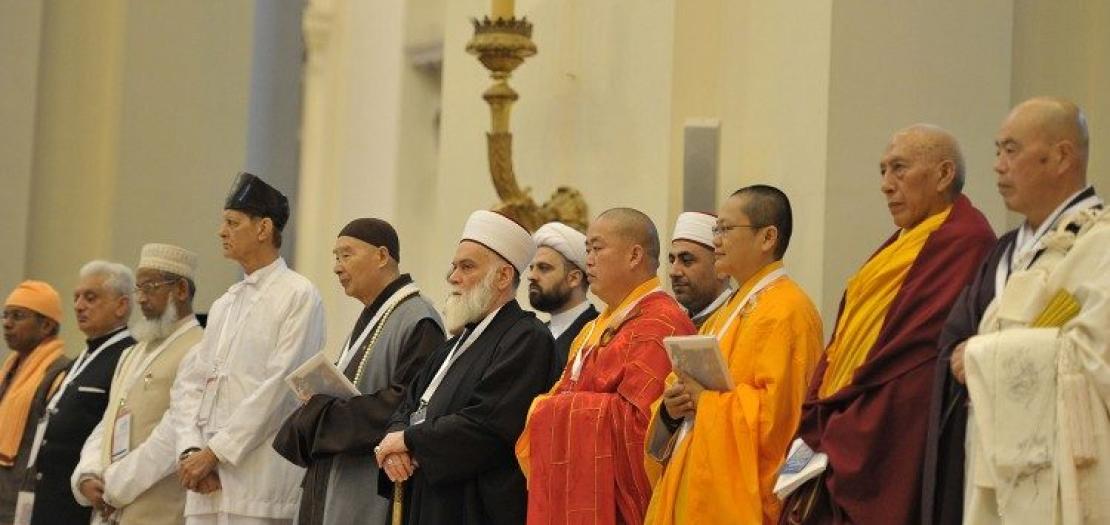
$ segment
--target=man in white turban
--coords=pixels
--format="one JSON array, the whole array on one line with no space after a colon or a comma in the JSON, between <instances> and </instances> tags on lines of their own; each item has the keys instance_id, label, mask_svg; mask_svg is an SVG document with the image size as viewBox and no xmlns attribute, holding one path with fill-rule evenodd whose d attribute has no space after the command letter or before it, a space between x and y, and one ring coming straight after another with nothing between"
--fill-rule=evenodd
<instances>
[{"instance_id":1,"label":"man in white turban","mask_svg":"<svg viewBox=\"0 0 1110 525\"><path fill-rule=\"evenodd\" d=\"M526 510L526 482L515 460L513 446L522 429L532 399L547 389L555 349L549 330L532 313L522 310L515 299L521 276L536 250L529 232L511 220L495 212L477 211L470 215L452 261L448 281L452 288L445 307L445 325L453 337L433 352L414 381L406 388L406 395L387 428L388 433L375 450L378 464L393 483L405 482L405 524L431 524L478 523L495 525L524 523ZM392 492L393 486L381 479L380 492Z\"/></svg>"},{"instance_id":2,"label":"man in white turban","mask_svg":"<svg viewBox=\"0 0 1110 525\"><path fill-rule=\"evenodd\" d=\"M694 324L698 328L718 309L726 302L732 291L727 275L718 275L714 268L715 260L713 244L713 231L717 218L714 214L699 212L683 212L677 219L668 256L670 265L669 275L673 294L678 302L686 309Z\"/></svg>"},{"instance_id":3,"label":"man in white turban","mask_svg":"<svg viewBox=\"0 0 1110 525\"><path fill-rule=\"evenodd\" d=\"M583 326L598 316L597 310L587 301L588 281L585 274L586 238L584 234L562 223L552 222L541 226L532 236L536 246L536 252L529 266L529 301L534 309L551 315L548 327L555 339L556 359L552 376L553 382L566 365L571 343Z\"/></svg>"}]
</instances>

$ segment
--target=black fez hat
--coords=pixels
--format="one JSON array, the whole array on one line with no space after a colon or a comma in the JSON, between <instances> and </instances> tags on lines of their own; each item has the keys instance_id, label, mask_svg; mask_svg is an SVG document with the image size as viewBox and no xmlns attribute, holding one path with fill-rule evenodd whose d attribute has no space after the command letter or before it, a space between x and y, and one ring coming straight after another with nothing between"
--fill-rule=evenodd
<instances>
[{"instance_id":1,"label":"black fez hat","mask_svg":"<svg viewBox=\"0 0 1110 525\"><path fill-rule=\"evenodd\" d=\"M281 232L287 222L290 214L288 199L280 192L253 174L240 171L228 195L224 208L234 210L242 211L255 216L270 218L274 223L276 228Z\"/></svg>"},{"instance_id":2,"label":"black fez hat","mask_svg":"<svg viewBox=\"0 0 1110 525\"><path fill-rule=\"evenodd\" d=\"M399 241L395 230L388 222L375 218L360 218L352 221L343 228L338 235L355 238L373 246L384 247L388 250L389 254L395 261L400 262Z\"/></svg>"}]
</instances>

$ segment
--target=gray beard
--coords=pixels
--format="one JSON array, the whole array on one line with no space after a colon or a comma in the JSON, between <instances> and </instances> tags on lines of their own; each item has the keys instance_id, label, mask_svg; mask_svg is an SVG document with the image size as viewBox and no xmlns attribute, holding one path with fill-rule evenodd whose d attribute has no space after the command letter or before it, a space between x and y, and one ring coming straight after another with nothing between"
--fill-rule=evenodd
<instances>
[{"instance_id":1,"label":"gray beard","mask_svg":"<svg viewBox=\"0 0 1110 525\"><path fill-rule=\"evenodd\" d=\"M173 331L176 324L179 320L178 312L174 303L169 301L166 308L161 316L155 319L149 319L141 315L131 323L129 328L132 338L139 342L149 342L163 339L169 336Z\"/></svg>"},{"instance_id":2,"label":"gray beard","mask_svg":"<svg viewBox=\"0 0 1110 525\"><path fill-rule=\"evenodd\" d=\"M448 333L458 335L466 324L473 323L481 320L486 310L491 303L495 293L493 286L495 272L489 271L478 284L471 289L464 291L459 295L450 294L447 298L444 310L444 319Z\"/></svg>"}]
</instances>

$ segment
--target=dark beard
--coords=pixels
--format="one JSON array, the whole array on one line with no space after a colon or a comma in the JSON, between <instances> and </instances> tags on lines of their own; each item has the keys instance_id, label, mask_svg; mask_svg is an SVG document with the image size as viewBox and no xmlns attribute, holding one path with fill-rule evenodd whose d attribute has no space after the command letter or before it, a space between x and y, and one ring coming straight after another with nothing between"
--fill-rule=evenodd
<instances>
[{"instance_id":1,"label":"dark beard","mask_svg":"<svg viewBox=\"0 0 1110 525\"><path fill-rule=\"evenodd\" d=\"M532 307L538 311L550 313L559 309L570 299L571 292L568 287L560 287L547 291L529 286L529 301Z\"/></svg>"}]
</instances>

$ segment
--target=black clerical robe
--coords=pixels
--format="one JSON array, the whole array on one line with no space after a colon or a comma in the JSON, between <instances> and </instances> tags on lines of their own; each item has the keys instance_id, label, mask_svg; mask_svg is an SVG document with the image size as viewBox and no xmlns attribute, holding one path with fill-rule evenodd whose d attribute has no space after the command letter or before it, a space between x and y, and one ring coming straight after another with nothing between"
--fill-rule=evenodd
<instances>
[{"instance_id":1,"label":"black clerical robe","mask_svg":"<svg viewBox=\"0 0 1110 525\"><path fill-rule=\"evenodd\" d=\"M407 391L404 401L391 420L389 431L403 430L406 446L419 466L411 479L405 483L405 523L412 525L449 525L454 524L491 525L524 523L526 516L526 482L514 456L514 445L523 427L532 398L546 390L555 352L550 330L530 312L523 311L514 299L502 306L489 325L457 359L430 400L424 423L409 425L410 417L420 404L420 398L456 343L457 337L446 342L435 352ZM392 493L393 485L383 473L379 477L379 490L384 496Z\"/></svg>"},{"instance_id":2,"label":"black clerical robe","mask_svg":"<svg viewBox=\"0 0 1110 525\"><path fill-rule=\"evenodd\" d=\"M81 450L87 437L102 418L109 399L109 390L118 360L125 349L135 344L134 340L128 335L101 349L95 356L67 386L49 420L34 468L28 471L23 488L35 492L32 516L32 525L84 524L89 522L92 508L79 505L74 498L70 484L70 477L79 460ZM104 336L88 340L86 352L92 352L125 329L121 328ZM66 374L73 373L72 367Z\"/></svg>"},{"instance_id":3,"label":"black clerical robe","mask_svg":"<svg viewBox=\"0 0 1110 525\"><path fill-rule=\"evenodd\" d=\"M591 303L588 308L579 315L555 341L555 359L550 380L551 386L556 382L561 375L567 363L571 345L573 341L585 325L597 317L599 313Z\"/></svg>"},{"instance_id":4,"label":"black clerical robe","mask_svg":"<svg viewBox=\"0 0 1110 525\"><path fill-rule=\"evenodd\" d=\"M390 502L375 495L376 465L372 449L384 436L386 425L403 398L404 390L420 370L427 358L446 338L435 310L420 295L412 295L397 304L389 316L374 324L385 323L377 340L371 349L372 336L368 335L350 360L344 372L348 379L355 380L362 360L367 357L366 370L357 386L364 394L348 400L324 395L316 395L290 415L276 435L273 446L278 453L295 464L307 468L298 513L297 524L308 525L347 523L356 516L365 519L384 518ZM355 341L388 299L413 281L406 273L385 288L374 301L363 310L348 341ZM342 485L363 477L370 479L371 487L333 487L328 484L335 480ZM328 494L341 489L345 494ZM368 471L364 473L350 472L357 469Z\"/></svg>"}]
</instances>

